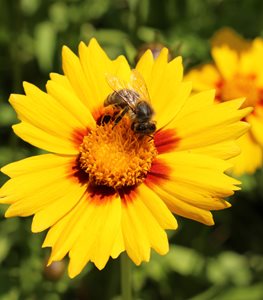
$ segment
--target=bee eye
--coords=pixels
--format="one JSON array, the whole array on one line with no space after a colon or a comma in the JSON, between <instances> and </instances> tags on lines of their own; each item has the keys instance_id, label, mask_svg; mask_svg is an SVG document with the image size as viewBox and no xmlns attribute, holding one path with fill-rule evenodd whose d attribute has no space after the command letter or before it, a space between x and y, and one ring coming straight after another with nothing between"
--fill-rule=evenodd
<instances>
[{"instance_id":1,"label":"bee eye","mask_svg":"<svg viewBox=\"0 0 263 300\"><path fill-rule=\"evenodd\" d=\"M151 130L155 131L156 130L156 126L155 123L151 123L151 127L150 125Z\"/></svg>"}]
</instances>

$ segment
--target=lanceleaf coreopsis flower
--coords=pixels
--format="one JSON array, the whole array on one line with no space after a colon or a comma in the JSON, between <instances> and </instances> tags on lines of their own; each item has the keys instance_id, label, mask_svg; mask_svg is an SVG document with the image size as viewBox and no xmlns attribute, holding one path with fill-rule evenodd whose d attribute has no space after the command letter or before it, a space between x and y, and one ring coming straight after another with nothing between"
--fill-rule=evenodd
<instances>
[{"instance_id":1,"label":"lanceleaf coreopsis flower","mask_svg":"<svg viewBox=\"0 0 263 300\"><path fill-rule=\"evenodd\" d=\"M181 57L167 62L168 51L165 47L155 61L150 51L145 52L133 71L123 56L111 61L93 38L87 47L83 42L79 46L79 58L66 47L63 48L63 75L52 73L47 85L47 93L28 83L24 83L25 95L11 94L10 101L22 122L13 127L16 134L27 142L51 153L28 158L8 165L1 170L11 178L0 190L1 203L11 204L6 213L6 217L34 215L31 231L39 232L50 228L42 247L52 247L49 263L60 260L69 252L69 275L74 278L90 260L101 270L110 257L115 258L124 250L137 266L143 261L149 261L151 248L162 255L168 252L169 245L165 229L177 229L177 223L173 213L210 225L214 224L210 210L221 210L231 205L222 198L232 195L239 182L223 173L231 166L226 160L240 152L234 141L248 129L247 122L240 121L250 112L250 108L239 109L244 100L240 99L219 104L214 103L214 91L207 91L190 97L191 84L182 82L183 70ZM140 115L141 109L136 110L138 102L149 93L150 102ZM118 105L104 106L105 99L118 101ZM133 94L128 105L126 101L129 94ZM155 112L152 119L151 107ZM125 108L127 113L122 113Z\"/></svg>"},{"instance_id":2,"label":"lanceleaf coreopsis flower","mask_svg":"<svg viewBox=\"0 0 263 300\"><path fill-rule=\"evenodd\" d=\"M202 91L207 89L216 88L216 99L221 102L226 101L243 96L247 98L242 107L250 106L254 108L253 113L245 118L251 125L251 130L238 140L242 151L240 155L233 159L234 166L233 173L240 176L244 173L253 173L258 167L262 166L263 160L263 66L263 38L257 38L250 42L245 40L231 29L225 28L217 32L212 39L212 46L211 53L215 63L203 65L189 72L185 79L193 82L193 88L197 91Z\"/></svg>"}]
</instances>

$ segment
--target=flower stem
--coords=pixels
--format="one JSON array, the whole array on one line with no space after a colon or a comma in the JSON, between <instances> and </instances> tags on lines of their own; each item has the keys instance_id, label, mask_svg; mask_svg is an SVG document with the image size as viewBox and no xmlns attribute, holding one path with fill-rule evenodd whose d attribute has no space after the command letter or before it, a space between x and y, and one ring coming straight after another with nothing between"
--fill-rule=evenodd
<instances>
[{"instance_id":1,"label":"flower stem","mask_svg":"<svg viewBox=\"0 0 263 300\"><path fill-rule=\"evenodd\" d=\"M132 293L131 266L131 262L126 252L125 252L121 254L121 286L122 300L132 300Z\"/></svg>"}]
</instances>

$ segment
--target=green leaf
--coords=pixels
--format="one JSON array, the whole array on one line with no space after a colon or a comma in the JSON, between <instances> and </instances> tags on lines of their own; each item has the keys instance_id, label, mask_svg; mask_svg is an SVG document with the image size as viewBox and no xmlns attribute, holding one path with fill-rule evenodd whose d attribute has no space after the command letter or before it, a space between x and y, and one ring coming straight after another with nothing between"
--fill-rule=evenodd
<instances>
[{"instance_id":1,"label":"green leaf","mask_svg":"<svg viewBox=\"0 0 263 300\"><path fill-rule=\"evenodd\" d=\"M207 267L207 274L209 279L215 284L225 284L230 282L236 285L242 285L249 284L251 280L251 273L249 267L248 262L245 257L236 253L228 251L229 252L225 251L219 255L217 259L211 259Z\"/></svg>"},{"instance_id":2,"label":"green leaf","mask_svg":"<svg viewBox=\"0 0 263 300\"><path fill-rule=\"evenodd\" d=\"M56 35L57 34L54 27L51 22L47 21L40 23L36 26L35 33L35 54L39 64L40 68L45 72L51 71L53 64L53 60L55 51Z\"/></svg>"}]
</instances>

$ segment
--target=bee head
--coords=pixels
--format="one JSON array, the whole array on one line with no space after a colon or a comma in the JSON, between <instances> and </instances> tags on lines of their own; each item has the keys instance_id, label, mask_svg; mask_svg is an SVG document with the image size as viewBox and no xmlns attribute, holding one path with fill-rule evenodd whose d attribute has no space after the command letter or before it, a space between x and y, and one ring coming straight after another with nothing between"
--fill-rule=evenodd
<instances>
[{"instance_id":1,"label":"bee head","mask_svg":"<svg viewBox=\"0 0 263 300\"><path fill-rule=\"evenodd\" d=\"M154 133L156 130L156 126L155 122L142 122L144 123L138 122L133 122L131 126L131 128L134 132L142 135L146 135Z\"/></svg>"}]
</instances>

